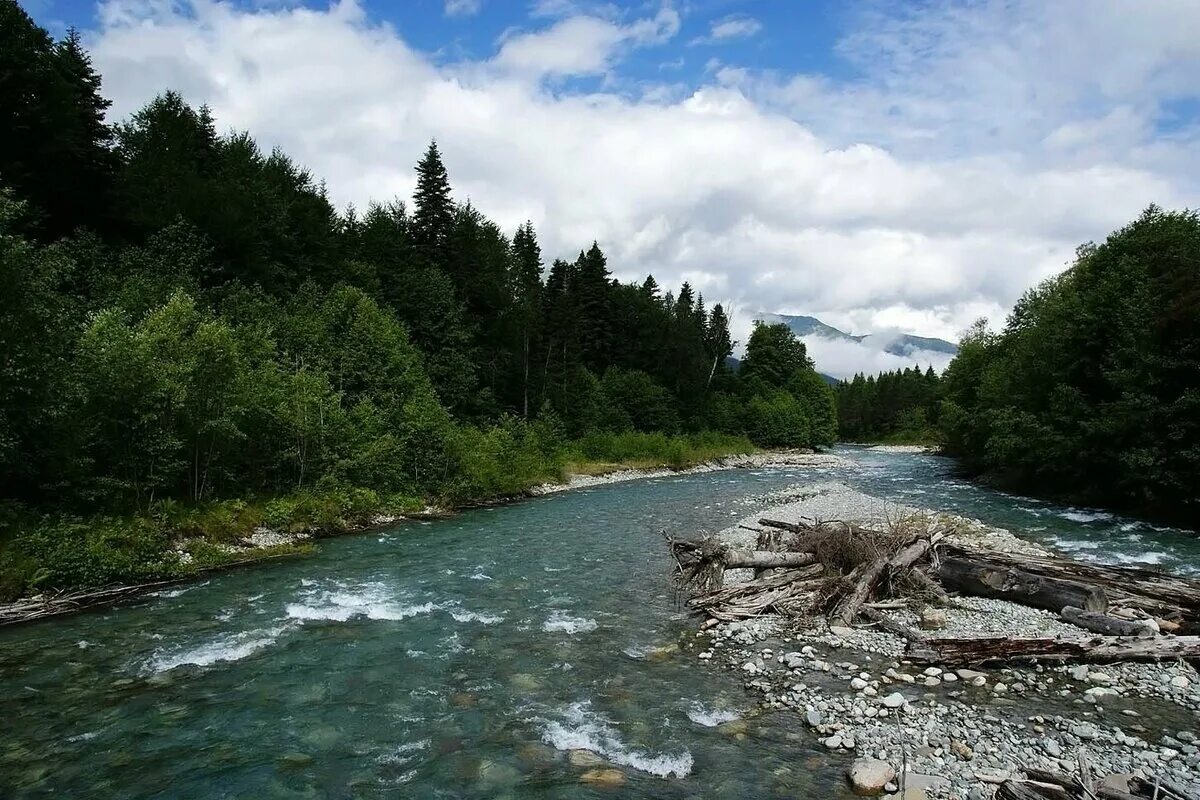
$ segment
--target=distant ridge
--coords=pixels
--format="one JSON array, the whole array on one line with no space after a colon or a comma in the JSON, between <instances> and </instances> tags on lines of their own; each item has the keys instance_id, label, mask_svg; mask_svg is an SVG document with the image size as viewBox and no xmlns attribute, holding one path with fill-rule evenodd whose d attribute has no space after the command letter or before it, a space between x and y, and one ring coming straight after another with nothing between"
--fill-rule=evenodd
<instances>
[{"instance_id":1,"label":"distant ridge","mask_svg":"<svg viewBox=\"0 0 1200 800\"><path fill-rule=\"evenodd\" d=\"M940 338L918 336L904 333L894 334L869 334L857 335L849 334L825 323L815 317L800 315L791 315L760 312L755 316L756 320L766 322L783 322L799 337L818 336L828 339L859 343L901 357L911 357L921 352L936 352L954 356L958 351L958 345Z\"/></svg>"}]
</instances>

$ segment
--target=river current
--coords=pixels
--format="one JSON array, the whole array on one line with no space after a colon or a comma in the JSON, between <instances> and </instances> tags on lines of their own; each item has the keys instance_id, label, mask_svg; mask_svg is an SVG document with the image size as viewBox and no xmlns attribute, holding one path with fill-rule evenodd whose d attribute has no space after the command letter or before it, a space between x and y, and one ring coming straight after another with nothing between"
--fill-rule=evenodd
<instances>
[{"instance_id":1,"label":"river current","mask_svg":"<svg viewBox=\"0 0 1200 800\"><path fill-rule=\"evenodd\" d=\"M219 575L114 609L0 631L0 797L177 798L821 798L842 796L845 757L828 755L792 714L747 715L753 703L737 676L708 667L676 649L696 628L670 589L662 530L681 536L714 531L762 506L771 492L817 481L840 480L871 494L976 517L1088 560L1151 565L1187 574L1200 572L1200 541L1188 532L991 491L954 477L951 463L938 457L843 448L852 466L725 471L612 484L322 542L317 555ZM623 782L613 787L580 783L586 769L567 760L572 749L590 749L622 772Z\"/></svg>"}]
</instances>

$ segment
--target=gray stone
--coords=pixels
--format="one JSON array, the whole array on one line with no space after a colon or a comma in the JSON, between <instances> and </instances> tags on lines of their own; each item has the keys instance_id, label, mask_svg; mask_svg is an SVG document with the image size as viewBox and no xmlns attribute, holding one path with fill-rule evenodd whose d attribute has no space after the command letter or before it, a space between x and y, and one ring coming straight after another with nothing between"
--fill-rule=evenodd
<instances>
[{"instance_id":1,"label":"gray stone","mask_svg":"<svg viewBox=\"0 0 1200 800\"><path fill-rule=\"evenodd\" d=\"M876 794L882 791L896 776L896 770L886 762L871 758L861 758L854 761L848 771L849 780L856 792L864 794Z\"/></svg>"},{"instance_id":2,"label":"gray stone","mask_svg":"<svg viewBox=\"0 0 1200 800\"><path fill-rule=\"evenodd\" d=\"M893 709L902 707L906 703L904 695L899 692L895 692L883 698L882 703L886 708Z\"/></svg>"}]
</instances>

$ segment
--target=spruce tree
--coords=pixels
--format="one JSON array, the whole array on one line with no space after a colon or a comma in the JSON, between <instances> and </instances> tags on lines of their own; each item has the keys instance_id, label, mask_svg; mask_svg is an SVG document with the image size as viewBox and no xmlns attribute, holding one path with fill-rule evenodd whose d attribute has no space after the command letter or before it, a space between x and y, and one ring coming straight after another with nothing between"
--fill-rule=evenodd
<instances>
[{"instance_id":1,"label":"spruce tree","mask_svg":"<svg viewBox=\"0 0 1200 800\"><path fill-rule=\"evenodd\" d=\"M532 354L536 345L535 339L541 320L542 292L542 262L541 251L531 222L528 221L518 228L512 243L512 287L521 333L521 361L522 415L529 418L529 406L530 377Z\"/></svg>"},{"instance_id":2,"label":"spruce tree","mask_svg":"<svg viewBox=\"0 0 1200 800\"><path fill-rule=\"evenodd\" d=\"M445 270L448 266L448 251L451 233L454 222L454 208L448 176L435 140L431 142L416 168L418 180L414 198L414 213L412 221L412 238L418 253L432 265Z\"/></svg>"}]
</instances>

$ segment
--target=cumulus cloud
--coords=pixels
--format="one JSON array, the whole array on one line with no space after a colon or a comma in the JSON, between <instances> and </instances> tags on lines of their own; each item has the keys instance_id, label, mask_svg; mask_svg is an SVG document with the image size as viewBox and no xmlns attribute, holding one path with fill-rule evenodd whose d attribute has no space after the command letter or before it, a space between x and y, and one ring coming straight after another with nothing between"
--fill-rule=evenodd
<instances>
[{"instance_id":1,"label":"cumulus cloud","mask_svg":"<svg viewBox=\"0 0 1200 800\"><path fill-rule=\"evenodd\" d=\"M624 25L602 17L584 15L568 16L544 30L515 33L506 36L493 64L501 69L534 76L563 76L595 74L607 72L623 47L639 47L662 43L671 38L678 32L680 25L679 13L665 5L655 16L636 20Z\"/></svg>"},{"instance_id":2,"label":"cumulus cloud","mask_svg":"<svg viewBox=\"0 0 1200 800\"><path fill-rule=\"evenodd\" d=\"M395 28L375 22L352 0L323 9L133 0L109 0L88 40L119 118L168 87L211 107L220 126L250 130L265 147L280 146L325 179L339 205L409 196L414 183L412 166L432 136L440 141L457 198L472 202L510 230L528 217L536 225L547 258L568 257L597 239L621 279L640 279L651 272L668 288L689 279L709 302L722 301L732 308L812 314L845 329L866 331L892 327L953 340L979 314L1000 315L1029 286L1065 267L1078 243L1103 237L1153 201L1166 206L1198 205L1200 190L1200 130L1183 124L1163 132L1161 115L1195 88L1198 43L1181 17L1200 12L1153 0L1131 15L1120 2L1022 2L954 8L921 5L889 17L861 17L839 47L863 72L849 84L818 75L782 75L719 64L694 86L628 84L619 79L624 58L635 49L663 48L679 34L680 14L667 4L632 13L544 0L532 27L507 33L487 59L447 63L412 47ZM567 90L566 79L600 75L601 89ZM1106 53L1127 66L1125 73L1093 54Z\"/></svg>"}]
</instances>

